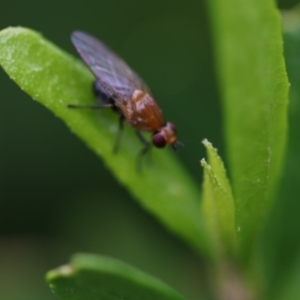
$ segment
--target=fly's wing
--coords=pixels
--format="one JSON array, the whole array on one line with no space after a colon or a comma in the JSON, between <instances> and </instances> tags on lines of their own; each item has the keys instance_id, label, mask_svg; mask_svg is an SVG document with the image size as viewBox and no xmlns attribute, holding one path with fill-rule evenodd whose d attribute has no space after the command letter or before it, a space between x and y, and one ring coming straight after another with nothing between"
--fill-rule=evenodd
<instances>
[{"instance_id":1,"label":"fly's wing","mask_svg":"<svg viewBox=\"0 0 300 300\"><path fill-rule=\"evenodd\" d=\"M129 99L135 90L140 90L147 91L149 90L146 85L132 69L118 56L103 43L94 37L81 31L75 31L71 36L71 40L80 56L91 70L97 79L112 98L117 101L123 99Z\"/></svg>"}]
</instances>

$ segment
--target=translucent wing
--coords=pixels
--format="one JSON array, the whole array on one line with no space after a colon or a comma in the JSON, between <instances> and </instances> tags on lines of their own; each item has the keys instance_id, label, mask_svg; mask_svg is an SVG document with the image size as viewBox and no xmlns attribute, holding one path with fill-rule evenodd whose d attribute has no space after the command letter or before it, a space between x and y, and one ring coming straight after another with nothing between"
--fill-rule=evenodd
<instances>
[{"instance_id":1,"label":"translucent wing","mask_svg":"<svg viewBox=\"0 0 300 300\"><path fill-rule=\"evenodd\" d=\"M146 85L132 69L118 56L103 43L97 39L90 35L80 31L76 31L71 35L71 39L76 49L84 61L91 70L100 83L115 100L128 99L135 90L149 91Z\"/></svg>"}]
</instances>

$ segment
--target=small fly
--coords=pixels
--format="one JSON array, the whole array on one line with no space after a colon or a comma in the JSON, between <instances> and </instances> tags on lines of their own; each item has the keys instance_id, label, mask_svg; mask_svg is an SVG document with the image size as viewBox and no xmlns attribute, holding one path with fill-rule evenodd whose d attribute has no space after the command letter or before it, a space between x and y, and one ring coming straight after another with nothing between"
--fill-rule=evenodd
<instances>
[{"instance_id":1,"label":"small fly","mask_svg":"<svg viewBox=\"0 0 300 300\"><path fill-rule=\"evenodd\" d=\"M94 37L81 31L76 31L71 35L71 39L78 53L94 75L96 79L93 84L93 88L95 96L99 102L97 105L69 105L70 108L101 108L110 107L119 114L119 132L114 149L114 153L118 150L124 121L136 129L137 136L144 146L140 154L146 153L152 145L142 136L141 131L152 132L152 144L159 149L169 145L176 151L178 146L184 145L177 140L175 125L169 122L165 122L162 111L152 96L148 87L138 75L118 56L103 43Z\"/></svg>"}]
</instances>

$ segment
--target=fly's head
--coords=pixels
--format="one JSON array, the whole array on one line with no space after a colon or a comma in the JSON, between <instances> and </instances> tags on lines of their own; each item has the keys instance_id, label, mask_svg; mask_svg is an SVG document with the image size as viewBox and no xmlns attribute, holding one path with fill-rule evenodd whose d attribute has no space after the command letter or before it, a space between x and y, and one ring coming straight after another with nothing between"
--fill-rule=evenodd
<instances>
[{"instance_id":1,"label":"fly's head","mask_svg":"<svg viewBox=\"0 0 300 300\"><path fill-rule=\"evenodd\" d=\"M176 132L177 134L176 126L172 123L168 122L156 132L153 134L152 138L152 142L154 146L158 148L162 148L166 146L171 145L174 150L177 151L177 146L183 146L182 142L177 141Z\"/></svg>"}]
</instances>

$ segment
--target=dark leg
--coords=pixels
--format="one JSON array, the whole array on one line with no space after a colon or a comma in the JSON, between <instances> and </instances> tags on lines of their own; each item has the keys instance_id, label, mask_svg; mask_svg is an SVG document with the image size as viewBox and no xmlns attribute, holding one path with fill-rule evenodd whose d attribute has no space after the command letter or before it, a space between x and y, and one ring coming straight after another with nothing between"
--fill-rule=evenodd
<instances>
[{"instance_id":1,"label":"dark leg","mask_svg":"<svg viewBox=\"0 0 300 300\"><path fill-rule=\"evenodd\" d=\"M183 143L179 141L175 141L172 145L173 150L177 153L178 153L178 146L183 147L184 147L184 144Z\"/></svg>"},{"instance_id":2,"label":"dark leg","mask_svg":"<svg viewBox=\"0 0 300 300\"><path fill-rule=\"evenodd\" d=\"M121 140L123 129L124 116L122 115L120 115L119 118L119 129L116 142L114 147L113 149L113 153L116 154L118 152Z\"/></svg>"},{"instance_id":3,"label":"dark leg","mask_svg":"<svg viewBox=\"0 0 300 300\"><path fill-rule=\"evenodd\" d=\"M140 132L141 131L136 131L137 136L138 138L145 147L146 148L150 148L151 146L151 144L144 138Z\"/></svg>"},{"instance_id":4,"label":"dark leg","mask_svg":"<svg viewBox=\"0 0 300 300\"><path fill-rule=\"evenodd\" d=\"M103 104L111 104L115 102L113 98L112 100L111 94L109 94L100 82L96 80L93 84L92 86L93 92L94 95L99 102Z\"/></svg>"},{"instance_id":5,"label":"dark leg","mask_svg":"<svg viewBox=\"0 0 300 300\"><path fill-rule=\"evenodd\" d=\"M144 146L144 147L139 153L137 159L137 171L140 172L141 172L142 168L142 160L145 154L147 154L151 148L151 144L146 140L145 139L139 131L136 131L137 136L138 138Z\"/></svg>"},{"instance_id":6,"label":"dark leg","mask_svg":"<svg viewBox=\"0 0 300 300\"><path fill-rule=\"evenodd\" d=\"M69 108L82 109L97 109L108 108L114 106L111 104L94 104L96 105L91 104L83 105L70 104L66 106Z\"/></svg>"}]
</instances>

